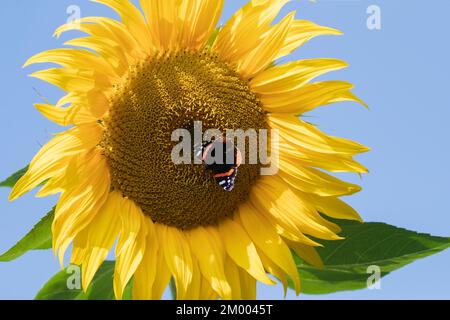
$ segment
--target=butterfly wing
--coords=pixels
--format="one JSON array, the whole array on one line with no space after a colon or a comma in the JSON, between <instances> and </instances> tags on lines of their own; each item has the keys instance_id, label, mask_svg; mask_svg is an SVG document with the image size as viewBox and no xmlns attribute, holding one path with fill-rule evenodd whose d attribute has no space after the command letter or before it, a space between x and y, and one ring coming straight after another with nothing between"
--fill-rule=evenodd
<instances>
[{"instance_id":1,"label":"butterfly wing","mask_svg":"<svg viewBox=\"0 0 450 320\"><path fill-rule=\"evenodd\" d=\"M230 142L226 140L220 140L218 141L210 142L203 145L202 159L205 163L206 170L212 171L214 177L217 183L226 191L231 191L234 189L238 168L242 161L242 157L240 151ZM216 149L220 144L226 147L222 148L223 156L223 160L228 159L227 154L233 151L234 155L234 159L233 163L214 163L210 164L206 163L206 159L211 156L215 156Z\"/></svg>"},{"instance_id":2,"label":"butterfly wing","mask_svg":"<svg viewBox=\"0 0 450 320\"><path fill-rule=\"evenodd\" d=\"M214 175L215 179L219 186L221 186L224 190L229 192L233 190L235 186L235 181L238 171L238 169L239 168L235 167L227 173L219 175Z\"/></svg>"}]
</instances>

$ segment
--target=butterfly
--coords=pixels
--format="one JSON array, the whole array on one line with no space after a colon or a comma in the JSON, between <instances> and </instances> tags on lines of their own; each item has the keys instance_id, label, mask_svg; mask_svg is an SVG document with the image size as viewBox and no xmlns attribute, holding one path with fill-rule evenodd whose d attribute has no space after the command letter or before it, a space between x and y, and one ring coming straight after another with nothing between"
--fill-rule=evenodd
<instances>
[{"instance_id":1,"label":"butterfly","mask_svg":"<svg viewBox=\"0 0 450 320\"><path fill-rule=\"evenodd\" d=\"M204 143L201 148L198 148L197 155L201 157L206 169L212 171L214 177L219 186L221 186L226 191L231 192L235 186L235 181L238 173L238 169L242 162L242 156L240 151L230 139L220 138L219 139ZM218 152L222 152L222 157L219 157ZM226 161L230 158L233 161Z\"/></svg>"}]
</instances>

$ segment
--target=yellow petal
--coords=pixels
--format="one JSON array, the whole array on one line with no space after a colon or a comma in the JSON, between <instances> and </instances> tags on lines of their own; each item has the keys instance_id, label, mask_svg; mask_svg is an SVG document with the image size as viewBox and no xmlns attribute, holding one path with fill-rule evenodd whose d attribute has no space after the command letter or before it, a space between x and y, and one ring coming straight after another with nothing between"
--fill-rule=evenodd
<instances>
[{"instance_id":1,"label":"yellow petal","mask_svg":"<svg viewBox=\"0 0 450 320\"><path fill-rule=\"evenodd\" d=\"M278 175L292 187L306 193L310 193L322 196L337 196L350 195L361 191L361 187L354 184L345 182L341 180L316 169L297 166L292 163L280 160L279 163L280 171Z\"/></svg>"},{"instance_id":2,"label":"yellow petal","mask_svg":"<svg viewBox=\"0 0 450 320\"><path fill-rule=\"evenodd\" d=\"M242 221L244 227L260 251L262 252L281 269L290 276L298 293L300 289L300 282L298 273L290 250L277 233L276 230L263 215L256 213L253 207L246 203L240 206L238 218Z\"/></svg>"},{"instance_id":3,"label":"yellow petal","mask_svg":"<svg viewBox=\"0 0 450 320\"><path fill-rule=\"evenodd\" d=\"M301 166L321 168L331 172L344 172L367 173L369 172L367 168L352 158L352 155L323 153L315 151L302 149L290 141L282 138L279 138L279 158L285 161L296 163Z\"/></svg>"},{"instance_id":4,"label":"yellow petal","mask_svg":"<svg viewBox=\"0 0 450 320\"><path fill-rule=\"evenodd\" d=\"M181 34L181 41L186 38L185 46L195 49L201 49L206 43L215 29L220 18L224 3L224 0L192 0L183 2L184 7L181 11L181 20L185 17L190 17L184 21L184 26L183 30L187 30ZM190 8L198 8L196 10Z\"/></svg>"},{"instance_id":5,"label":"yellow petal","mask_svg":"<svg viewBox=\"0 0 450 320\"><path fill-rule=\"evenodd\" d=\"M97 55L89 51L70 48L66 48L62 49L55 49L42 52L32 57L25 63L23 67L26 67L32 64L41 63L54 63L66 68L73 69L95 70L108 76L113 78L117 78L117 76L112 68L102 59Z\"/></svg>"},{"instance_id":6,"label":"yellow petal","mask_svg":"<svg viewBox=\"0 0 450 320\"><path fill-rule=\"evenodd\" d=\"M281 9L290 0L251 0L244 7L237 11L227 23L221 29L213 46L213 50L218 52L219 57L233 65L237 65L238 61L245 55L256 48L264 38L267 33L270 29L270 25ZM250 33L252 36L248 37Z\"/></svg>"},{"instance_id":7,"label":"yellow petal","mask_svg":"<svg viewBox=\"0 0 450 320\"><path fill-rule=\"evenodd\" d=\"M302 194L303 198L298 195L288 187L290 186L277 176L266 176L255 186L255 191L251 197L251 201L262 214L265 210L276 219L282 226L288 225L293 225L297 228L298 232L304 233L320 239L333 240L341 239L335 233L341 229L332 224L319 215L312 203L308 202L308 195ZM316 245L309 242L300 239L303 243L310 245Z\"/></svg>"},{"instance_id":8,"label":"yellow petal","mask_svg":"<svg viewBox=\"0 0 450 320\"><path fill-rule=\"evenodd\" d=\"M224 0L187 0L183 1L171 0L140 0L141 5L151 27L150 31L154 40L162 50L189 48L197 50L201 49L206 43L216 26L220 16Z\"/></svg>"},{"instance_id":9,"label":"yellow petal","mask_svg":"<svg viewBox=\"0 0 450 320\"><path fill-rule=\"evenodd\" d=\"M158 240L156 234L155 227L150 219L146 219L148 225L148 231L146 249L142 260L134 275L133 288L133 298L137 300L149 300L153 298L153 284L155 283L155 279L161 276L157 273L158 247L159 247Z\"/></svg>"},{"instance_id":10,"label":"yellow petal","mask_svg":"<svg viewBox=\"0 0 450 320\"><path fill-rule=\"evenodd\" d=\"M31 76L50 83L67 92L74 91L89 91L95 88L95 76L93 71L82 71L74 69L51 68L46 70L37 71L30 75Z\"/></svg>"},{"instance_id":11,"label":"yellow petal","mask_svg":"<svg viewBox=\"0 0 450 320\"><path fill-rule=\"evenodd\" d=\"M317 152L323 153L338 154L353 155L369 151L369 148L351 140L330 136L325 134L315 127L291 115L272 114L268 116L268 121L271 128L279 130L279 134L282 139L287 140L305 150L311 150Z\"/></svg>"},{"instance_id":12,"label":"yellow petal","mask_svg":"<svg viewBox=\"0 0 450 320\"><path fill-rule=\"evenodd\" d=\"M199 300L216 300L218 299L218 295L213 289L211 286L209 281L202 276L201 282L200 285L200 291Z\"/></svg>"},{"instance_id":13,"label":"yellow petal","mask_svg":"<svg viewBox=\"0 0 450 320\"><path fill-rule=\"evenodd\" d=\"M131 200L125 198L122 204L121 221L121 230L119 240L116 247L116 263L114 277L114 291L117 299L121 299L125 288L141 262L143 258L147 242L146 243L147 229L148 225L145 220L146 219L140 208Z\"/></svg>"},{"instance_id":14,"label":"yellow petal","mask_svg":"<svg viewBox=\"0 0 450 320\"><path fill-rule=\"evenodd\" d=\"M97 121L104 116L107 111L109 111L110 101L108 97L110 94L110 89L106 90L98 89L97 88L86 92L74 91L61 98L58 102L56 106L48 105L36 105L41 112L52 120L64 125L71 124L77 124L88 123ZM62 107L68 104L70 107Z\"/></svg>"},{"instance_id":15,"label":"yellow petal","mask_svg":"<svg viewBox=\"0 0 450 320\"><path fill-rule=\"evenodd\" d=\"M82 281L84 290L87 290L98 269L105 260L115 241L120 231L120 214L122 202L122 195L115 191L108 195L108 198L103 206L99 211L95 217L87 227L87 253L83 261L82 274Z\"/></svg>"},{"instance_id":16,"label":"yellow petal","mask_svg":"<svg viewBox=\"0 0 450 320\"><path fill-rule=\"evenodd\" d=\"M293 20L295 13L292 13L287 16L278 24L269 31L262 40L260 44L253 50L240 59L237 64L237 70L244 79L250 79L263 70L274 60L277 50L284 41L287 35L290 26Z\"/></svg>"},{"instance_id":17,"label":"yellow petal","mask_svg":"<svg viewBox=\"0 0 450 320\"><path fill-rule=\"evenodd\" d=\"M316 249L313 247L296 242L291 241L286 239L285 241L291 249L293 249L296 254L303 260L317 268L323 268L324 265L322 260Z\"/></svg>"},{"instance_id":18,"label":"yellow petal","mask_svg":"<svg viewBox=\"0 0 450 320\"><path fill-rule=\"evenodd\" d=\"M178 12L179 2L175 0L139 0L150 27L150 32L153 40L161 49L165 50L170 49L176 46L178 38L179 27L178 22Z\"/></svg>"},{"instance_id":19,"label":"yellow petal","mask_svg":"<svg viewBox=\"0 0 450 320\"><path fill-rule=\"evenodd\" d=\"M315 37L323 35L341 35L342 33L338 30L326 27L320 26L309 21L303 20L295 20L291 25L287 36L276 57L278 59L287 55L288 55L298 48L303 45L310 40Z\"/></svg>"},{"instance_id":20,"label":"yellow petal","mask_svg":"<svg viewBox=\"0 0 450 320\"><path fill-rule=\"evenodd\" d=\"M75 265L80 266L82 265L87 253L87 242L88 230L86 229L77 234L73 242L73 247L71 255L71 264ZM84 291L87 289L83 287ZM61 263L61 267L63 268L63 266Z\"/></svg>"},{"instance_id":21,"label":"yellow petal","mask_svg":"<svg viewBox=\"0 0 450 320\"><path fill-rule=\"evenodd\" d=\"M330 217L338 219L353 220L363 222L361 216L350 206L343 201L335 197L323 197L312 195L310 195L311 198L319 211L324 214Z\"/></svg>"},{"instance_id":22,"label":"yellow petal","mask_svg":"<svg viewBox=\"0 0 450 320\"><path fill-rule=\"evenodd\" d=\"M68 41L64 43L65 45L78 47L85 48L96 51L108 62L118 75L124 75L128 70L128 65L127 58L125 54L121 49L117 43L112 40L108 38L104 38L95 36L90 36L92 37L76 38Z\"/></svg>"},{"instance_id":23,"label":"yellow petal","mask_svg":"<svg viewBox=\"0 0 450 320\"><path fill-rule=\"evenodd\" d=\"M52 225L53 245L55 252L59 250L60 263L62 263L65 251L70 243L80 231L84 229L89 225L105 202L108 196L110 189L110 178L109 169L107 166L106 159L100 151L95 149L84 154L74 158L71 162L67 170L63 188L63 192L55 209L55 217Z\"/></svg>"},{"instance_id":24,"label":"yellow petal","mask_svg":"<svg viewBox=\"0 0 450 320\"><path fill-rule=\"evenodd\" d=\"M187 237L193 253L196 257L198 261L200 269L203 275L208 281L215 292L224 299L231 299L231 288L226 278L224 268L224 255L223 248L221 248L220 241L216 237L213 230L202 227L199 227L195 229L187 232Z\"/></svg>"},{"instance_id":25,"label":"yellow petal","mask_svg":"<svg viewBox=\"0 0 450 320\"><path fill-rule=\"evenodd\" d=\"M238 268L239 275L240 277L241 299L244 300L256 300L256 280L245 271L245 270Z\"/></svg>"},{"instance_id":26,"label":"yellow petal","mask_svg":"<svg viewBox=\"0 0 450 320\"><path fill-rule=\"evenodd\" d=\"M161 230L159 231L162 236L162 244L161 248L164 252L167 265L174 277L177 290L177 299L182 300L186 298L193 276L193 264L190 249L186 238L182 231L178 230L177 228L169 227L162 225L156 225Z\"/></svg>"},{"instance_id":27,"label":"yellow petal","mask_svg":"<svg viewBox=\"0 0 450 320\"><path fill-rule=\"evenodd\" d=\"M105 114L109 110L110 102L108 98L102 90L92 90L87 93L87 97L88 103L87 108L94 117L98 118L102 118Z\"/></svg>"},{"instance_id":28,"label":"yellow petal","mask_svg":"<svg viewBox=\"0 0 450 320\"><path fill-rule=\"evenodd\" d=\"M244 229L237 223L230 219L222 221L219 225L219 230L223 240L227 252L231 259L238 265L259 281L271 285L275 284L266 274L261 261L257 253L256 247Z\"/></svg>"},{"instance_id":29,"label":"yellow petal","mask_svg":"<svg viewBox=\"0 0 450 320\"><path fill-rule=\"evenodd\" d=\"M64 191L64 181L66 177L66 169L61 169L57 174L53 175L53 177L46 181L44 186L40 189L36 195L37 198L41 198L61 193Z\"/></svg>"},{"instance_id":30,"label":"yellow petal","mask_svg":"<svg viewBox=\"0 0 450 320\"><path fill-rule=\"evenodd\" d=\"M357 102L367 106L364 102L357 97L350 91L354 86L348 82L338 81L323 81L325 82L309 83L293 91L280 94L270 94L262 95L260 98L266 110L272 113L284 113L296 115L300 115L318 107L340 102L351 101Z\"/></svg>"},{"instance_id":31,"label":"yellow petal","mask_svg":"<svg viewBox=\"0 0 450 320\"><path fill-rule=\"evenodd\" d=\"M240 276L238 268L234 262L228 257L226 257L224 262L225 264L225 274L228 282L231 288L232 296L231 294L231 299L234 300L240 300L241 298L241 289Z\"/></svg>"},{"instance_id":32,"label":"yellow petal","mask_svg":"<svg viewBox=\"0 0 450 320\"><path fill-rule=\"evenodd\" d=\"M59 107L63 107L67 105L81 105L83 106L87 104L87 97L85 92L76 91L72 92L71 92L64 96L57 102L56 106Z\"/></svg>"},{"instance_id":33,"label":"yellow petal","mask_svg":"<svg viewBox=\"0 0 450 320\"><path fill-rule=\"evenodd\" d=\"M313 59L303 60L287 63L283 65L272 67L262 72L252 79L250 83L254 92L264 95L276 94L280 94L296 90L310 81L315 78L326 73L344 68L348 66L345 62L335 59Z\"/></svg>"},{"instance_id":34,"label":"yellow petal","mask_svg":"<svg viewBox=\"0 0 450 320\"><path fill-rule=\"evenodd\" d=\"M130 33L136 40L145 51L151 52L154 47L151 38L148 26L146 23L144 18L139 9L134 6L131 1L127 0L92 0L95 2L101 3L115 10L119 15L123 24L124 24Z\"/></svg>"},{"instance_id":35,"label":"yellow petal","mask_svg":"<svg viewBox=\"0 0 450 320\"><path fill-rule=\"evenodd\" d=\"M126 57L128 64L132 65L137 61L145 58L148 54L139 45L123 23L110 18L100 17L86 17L61 26L56 30L54 36L59 37L64 32L71 30L82 31L94 37L94 39L98 39L103 40L103 43L108 43L112 44L109 49L100 44L100 53L104 53L101 55L105 58L108 57L103 54L111 51L115 57ZM126 69L113 69L116 75L120 77Z\"/></svg>"},{"instance_id":36,"label":"yellow petal","mask_svg":"<svg viewBox=\"0 0 450 320\"><path fill-rule=\"evenodd\" d=\"M32 161L27 172L17 183L13 189L10 196L10 201L16 199L37 186L41 183L55 175L61 170L66 168L68 163L67 159L71 156L81 153L94 147L99 143L102 133L101 127L97 124L87 124L77 126L65 132L58 134L48 143L42 148Z\"/></svg>"},{"instance_id":37,"label":"yellow petal","mask_svg":"<svg viewBox=\"0 0 450 320\"><path fill-rule=\"evenodd\" d=\"M157 266L156 268L157 272L157 276L155 278L152 289L152 295L153 293L152 300L160 300L170 281L172 275L166 263L165 259L165 255L163 250L159 249L158 252L156 262ZM159 244L163 237L158 236L157 242L158 240ZM159 228L155 228L155 230L157 229Z\"/></svg>"},{"instance_id":38,"label":"yellow petal","mask_svg":"<svg viewBox=\"0 0 450 320\"><path fill-rule=\"evenodd\" d=\"M65 108L49 104L36 104L34 105L39 112L43 114L46 118L62 126L67 126L75 124L80 125L78 124L92 123L98 121L91 113L81 106L79 104L78 106L74 105Z\"/></svg>"},{"instance_id":39,"label":"yellow petal","mask_svg":"<svg viewBox=\"0 0 450 320\"><path fill-rule=\"evenodd\" d=\"M192 267L192 280L189 286L189 290L187 292L185 297L183 297L187 300L197 300L201 299L201 290L203 278L202 274L198 265L198 263L195 257L192 257L193 262Z\"/></svg>"},{"instance_id":40,"label":"yellow petal","mask_svg":"<svg viewBox=\"0 0 450 320\"><path fill-rule=\"evenodd\" d=\"M284 297L286 298L288 288L289 284L285 271L284 271L273 261L266 255L262 252L260 252L261 258L267 271L281 281L284 291ZM296 289L297 296L300 292L300 283L299 285Z\"/></svg>"}]
</instances>

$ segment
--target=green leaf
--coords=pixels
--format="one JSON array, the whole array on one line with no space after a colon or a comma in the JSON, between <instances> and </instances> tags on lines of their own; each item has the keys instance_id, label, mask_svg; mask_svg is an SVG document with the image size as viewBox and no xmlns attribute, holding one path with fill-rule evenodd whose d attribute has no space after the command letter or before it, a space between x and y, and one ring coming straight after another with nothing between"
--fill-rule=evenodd
<instances>
[{"instance_id":1,"label":"green leaf","mask_svg":"<svg viewBox=\"0 0 450 320\"><path fill-rule=\"evenodd\" d=\"M362 289L367 287L367 280L374 273L368 270L369 266L379 266L382 277L418 259L424 258L444 250L450 247L450 238L432 236L428 234L423 234L399 228L382 223L362 223L350 221L341 221L337 223L343 228L342 236L346 239L341 241L322 241L325 247L317 249L325 265L323 269L316 268L305 263L299 258L295 256L302 282L302 292L308 294L325 294L342 291Z\"/></svg>"},{"instance_id":2,"label":"green leaf","mask_svg":"<svg viewBox=\"0 0 450 320\"><path fill-rule=\"evenodd\" d=\"M5 187L12 188L17 182L26 172L28 170L28 166L26 166L26 167L18 171L2 182L0 182L0 187Z\"/></svg>"},{"instance_id":3,"label":"green leaf","mask_svg":"<svg viewBox=\"0 0 450 320\"><path fill-rule=\"evenodd\" d=\"M81 288L81 268L73 265L58 273L48 281L35 297L36 300L114 300L113 285L113 280L115 261L105 261L99 269L86 293ZM124 299L127 300L131 299L132 286L132 282L130 282L124 292Z\"/></svg>"},{"instance_id":4,"label":"green leaf","mask_svg":"<svg viewBox=\"0 0 450 320\"><path fill-rule=\"evenodd\" d=\"M82 278L78 275L82 272L77 270L75 265L73 270L69 267L59 272L51 278L37 294L34 300L86 300L86 294L82 292L82 290L76 288L80 288L81 284L81 280L72 279L71 277L77 277ZM75 289L70 289L71 284L75 286ZM77 284L73 282L79 282Z\"/></svg>"},{"instance_id":5,"label":"green leaf","mask_svg":"<svg viewBox=\"0 0 450 320\"><path fill-rule=\"evenodd\" d=\"M51 226L53 221L54 215L54 210L52 210L40 220L28 234L27 234L16 244L4 254L0 255L0 262L6 262L14 260L20 257L30 250L41 250L50 249L52 245L52 237Z\"/></svg>"}]
</instances>

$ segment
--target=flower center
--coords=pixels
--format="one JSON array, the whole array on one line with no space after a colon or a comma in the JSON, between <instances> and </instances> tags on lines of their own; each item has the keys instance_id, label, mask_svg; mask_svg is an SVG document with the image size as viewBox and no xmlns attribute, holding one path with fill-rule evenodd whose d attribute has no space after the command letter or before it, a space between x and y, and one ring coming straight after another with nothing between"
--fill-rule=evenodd
<instances>
[{"instance_id":1,"label":"flower center","mask_svg":"<svg viewBox=\"0 0 450 320\"><path fill-rule=\"evenodd\" d=\"M257 130L266 128L265 115L260 102L251 91L247 81L243 81L236 72L210 52L200 52L180 51L180 52L153 57L131 68L126 79L116 87L109 114L104 121L106 129L102 143L111 171L113 188L121 191L123 195L133 200L155 222L183 229L193 228L197 226L215 224L221 219L233 215L238 205L247 199L251 186L259 177L260 165L244 164L239 168L234 190L228 192L218 185L211 171L205 169L205 165L193 164L174 164L171 156L173 148L180 142L172 142L172 131L179 129L192 129L194 122L201 121L204 130L217 129L224 132L228 129Z\"/></svg>"}]
</instances>

